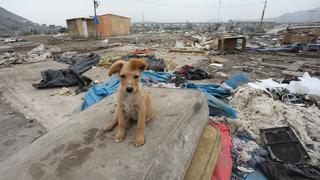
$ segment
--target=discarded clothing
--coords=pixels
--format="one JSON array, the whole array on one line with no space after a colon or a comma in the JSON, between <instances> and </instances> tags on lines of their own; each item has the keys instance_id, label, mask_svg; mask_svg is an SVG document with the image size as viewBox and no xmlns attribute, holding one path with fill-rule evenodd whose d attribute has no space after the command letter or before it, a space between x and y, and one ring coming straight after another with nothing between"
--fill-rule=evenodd
<instances>
[{"instance_id":1,"label":"discarded clothing","mask_svg":"<svg viewBox=\"0 0 320 180\"><path fill-rule=\"evenodd\" d=\"M235 119L237 118L237 114L235 109L218 99L216 98L221 98L230 96L230 91L216 84L210 84L190 83L186 83L181 86L184 88L198 89L206 94L208 100L209 112L210 116L219 116L217 117L224 116L229 117ZM248 82L249 82L249 78L244 74L239 74L232 77L228 80L225 82L227 86L232 88L235 89L240 85L242 85Z\"/></svg>"},{"instance_id":2,"label":"discarded clothing","mask_svg":"<svg viewBox=\"0 0 320 180\"><path fill-rule=\"evenodd\" d=\"M199 68L197 68L192 65L184 65L179 71L179 75L184 77L189 80L198 80L205 79L209 77L207 73L203 70Z\"/></svg>"},{"instance_id":3,"label":"discarded clothing","mask_svg":"<svg viewBox=\"0 0 320 180\"><path fill-rule=\"evenodd\" d=\"M118 76L113 76L113 77L103 84L101 85L96 85L91 87L86 94L84 98L84 101L80 108L82 110L81 111L102 100L103 98L108 96L114 93L118 90L120 83ZM144 71L141 78L141 82L144 84L148 85L148 83L166 82L171 79L172 75L173 74L162 72L156 72Z\"/></svg>"},{"instance_id":4,"label":"discarded clothing","mask_svg":"<svg viewBox=\"0 0 320 180\"><path fill-rule=\"evenodd\" d=\"M215 116L219 117L223 116L233 118L231 119L236 119L237 117L237 113L235 109L234 109L230 106L222 101L211 95L205 92L203 92L207 95L207 99L209 108L209 115L211 116Z\"/></svg>"},{"instance_id":5,"label":"discarded clothing","mask_svg":"<svg viewBox=\"0 0 320 180\"><path fill-rule=\"evenodd\" d=\"M319 180L320 178L320 168L316 167L303 165L301 166L297 166L289 164L284 164L279 162L269 161L265 161L265 162L259 165L259 169L268 179L277 180L302 180L306 179L311 180Z\"/></svg>"},{"instance_id":6,"label":"discarded clothing","mask_svg":"<svg viewBox=\"0 0 320 180\"><path fill-rule=\"evenodd\" d=\"M238 73L240 74L237 74L231 77L230 79L225 82L228 86L233 88L234 89L238 88L237 87L250 82L250 80L247 75L243 73Z\"/></svg>"},{"instance_id":7,"label":"discarded clothing","mask_svg":"<svg viewBox=\"0 0 320 180\"><path fill-rule=\"evenodd\" d=\"M236 136L233 136L232 142L233 144L232 155L233 161L234 159L233 168L232 179L243 179L248 175L249 171L244 171L239 167L241 167L245 168L249 170L256 169L258 165L265 161L268 156L268 152L263 148L256 143L254 138L249 134L246 132L237 132Z\"/></svg>"},{"instance_id":8,"label":"discarded clothing","mask_svg":"<svg viewBox=\"0 0 320 180\"><path fill-rule=\"evenodd\" d=\"M151 70L155 71L160 72L165 70L165 63L163 59L153 58L147 57L149 58L144 59L147 61L148 65L148 69Z\"/></svg>"},{"instance_id":9,"label":"discarded clothing","mask_svg":"<svg viewBox=\"0 0 320 180\"><path fill-rule=\"evenodd\" d=\"M214 180L230 180L232 171L232 164L231 151L232 145L231 138L229 130L229 128L226 124L216 123L211 123L209 124L219 129L221 134L221 141L222 145L220 155L216 165L211 179Z\"/></svg>"},{"instance_id":10,"label":"discarded clothing","mask_svg":"<svg viewBox=\"0 0 320 180\"><path fill-rule=\"evenodd\" d=\"M197 89L203 92L207 97L208 104L209 108L209 115L212 116L216 116L220 117L223 116L230 117L234 119L236 119L236 110L235 110L231 107L215 97L219 97L218 98L226 97L230 96L230 91L226 90L218 85L214 84L202 84L190 83L186 83L181 86L184 88Z\"/></svg>"},{"instance_id":11,"label":"discarded clothing","mask_svg":"<svg viewBox=\"0 0 320 180\"><path fill-rule=\"evenodd\" d=\"M230 96L230 92L227 90L216 84L210 84L190 83L186 83L181 86L184 88L197 89L204 93L207 97L208 101L209 111L210 116L219 116L217 117L223 116L230 117L234 119L238 118L237 117L237 113L236 110L232 108L232 107L218 99L215 97L221 98Z\"/></svg>"},{"instance_id":12,"label":"discarded clothing","mask_svg":"<svg viewBox=\"0 0 320 180\"><path fill-rule=\"evenodd\" d=\"M167 82L171 79L173 75L171 73L163 72L158 72L144 71L142 75L141 82L147 84L148 84L148 82L158 83L159 82Z\"/></svg>"},{"instance_id":13,"label":"discarded clothing","mask_svg":"<svg viewBox=\"0 0 320 180\"><path fill-rule=\"evenodd\" d=\"M90 69L99 62L100 56L97 54L90 54L88 55L83 57L76 61L73 65L68 67L67 69L53 70L46 70L41 72L42 80L38 83L31 84L36 88L41 89L60 87L78 86L76 93L80 93L81 92L86 91L87 86L89 86L92 81L91 79L85 76L81 75L83 73L89 70Z\"/></svg>"}]
</instances>

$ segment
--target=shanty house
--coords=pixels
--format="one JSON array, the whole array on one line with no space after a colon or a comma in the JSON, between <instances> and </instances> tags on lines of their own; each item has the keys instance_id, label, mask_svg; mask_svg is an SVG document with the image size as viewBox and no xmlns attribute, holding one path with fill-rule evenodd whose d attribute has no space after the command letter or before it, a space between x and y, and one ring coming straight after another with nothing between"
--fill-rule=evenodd
<instances>
[{"instance_id":1,"label":"shanty house","mask_svg":"<svg viewBox=\"0 0 320 180\"><path fill-rule=\"evenodd\" d=\"M131 19L127 17L120 16L112 14L107 14L98 16L99 18L99 24L97 25L97 29L100 37L107 37L119 35L125 35L130 34L131 24Z\"/></svg>"},{"instance_id":2,"label":"shanty house","mask_svg":"<svg viewBox=\"0 0 320 180\"><path fill-rule=\"evenodd\" d=\"M87 38L94 37L95 35L95 29L96 29L94 20L91 18L86 18L81 17L81 18L66 19L69 35L73 38Z\"/></svg>"}]
</instances>

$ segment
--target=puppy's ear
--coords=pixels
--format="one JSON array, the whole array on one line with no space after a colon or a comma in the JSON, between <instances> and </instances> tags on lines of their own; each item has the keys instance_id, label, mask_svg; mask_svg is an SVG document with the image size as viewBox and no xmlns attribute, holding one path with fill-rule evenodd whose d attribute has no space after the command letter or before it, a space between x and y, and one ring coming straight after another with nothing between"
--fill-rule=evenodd
<instances>
[{"instance_id":1,"label":"puppy's ear","mask_svg":"<svg viewBox=\"0 0 320 180\"><path fill-rule=\"evenodd\" d=\"M141 72L145 70L146 70L147 66L148 65L146 61L142 59L132 59L131 61L130 59L131 69L134 70L140 70Z\"/></svg>"},{"instance_id":2,"label":"puppy's ear","mask_svg":"<svg viewBox=\"0 0 320 180\"><path fill-rule=\"evenodd\" d=\"M119 61L114 62L110 68L108 74L110 77L112 74L119 73L125 62L126 61L121 60L117 60Z\"/></svg>"}]
</instances>

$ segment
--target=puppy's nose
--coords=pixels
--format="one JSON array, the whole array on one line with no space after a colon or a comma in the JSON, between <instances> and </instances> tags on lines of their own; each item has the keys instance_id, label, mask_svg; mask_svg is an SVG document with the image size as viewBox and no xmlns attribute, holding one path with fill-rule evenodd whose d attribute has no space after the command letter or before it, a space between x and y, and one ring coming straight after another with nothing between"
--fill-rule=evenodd
<instances>
[{"instance_id":1,"label":"puppy's nose","mask_svg":"<svg viewBox=\"0 0 320 180\"><path fill-rule=\"evenodd\" d=\"M129 93L131 93L133 91L133 87L126 87L126 91Z\"/></svg>"}]
</instances>

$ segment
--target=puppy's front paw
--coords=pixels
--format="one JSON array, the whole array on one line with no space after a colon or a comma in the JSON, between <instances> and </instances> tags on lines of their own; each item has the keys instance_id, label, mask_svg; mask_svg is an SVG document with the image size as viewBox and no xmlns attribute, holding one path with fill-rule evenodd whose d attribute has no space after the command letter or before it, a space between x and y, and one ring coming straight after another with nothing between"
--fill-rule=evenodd
<instances>
[{"instance_id":1,"label":"puppy's front paw","mask_svg":"<svg viewBox=\"0 0 320 180\"><path fill-rule=\"evenodd\" d=\"M143 145L144 143L144 137L142 136L137 136L135 142L135 146L139 147Z\"/></svg>"},{"instance_id":2,"label":"puppy's front paw","mask_svg":"<svg viewBox=\"0 0 320 180\"><path fill-rule=\"evenodd\" d=\"M121 138L115 137L115 142L118 143L122 142L123 140L123 138Z\"/></svg>"},{"instance_id":3,"label":"puppy's front paw","mask_svg":"<svg viewBox=\"0 0 320 180\"><path fill-rule=\"evenodd\" d=\"M103 129L103 131L107 132L112 130L114 126L112 125L114 124L110 123L106 125Z\"/></svg>"},{"instance_id":4,"label":"puppy's front paw","mask_svg":"<svg viewBox=\"0 0 320 180\"><path fill-rule=\"evenodd\" d=\"M124 132L120 130L119 129L115 136L115 142L118 143L123 141L124 139Z\"/></svg>"}]
</instances>

